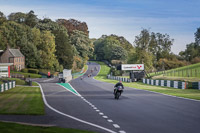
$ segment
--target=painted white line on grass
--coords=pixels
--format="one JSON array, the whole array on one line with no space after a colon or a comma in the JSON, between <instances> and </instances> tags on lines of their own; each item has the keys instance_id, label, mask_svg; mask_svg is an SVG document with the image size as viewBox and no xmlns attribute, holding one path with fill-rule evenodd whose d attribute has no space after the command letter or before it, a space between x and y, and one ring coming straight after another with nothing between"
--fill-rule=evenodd
<instances>
[{"instance_id":1,"label":"painted white line on grass","mask_svg":"<svg viewBox=\"0 0 200 133\"><path fill-rule=\"evenodd\" d=\"M114 124L112 125L116 128L120 128L120 126L116 124Z\"/></svg>"},{"instance_id":2,"label":"painted white line on grass","mask_svg":"<svg viewBox=\"0 0 200 133\"><path fill-rule=\"evenodd\" d=\"M104 130L111 133L116 133L116 132L104 127L91 123L80 119L70 115L64 113L57 110L49 105L46 99L42 88L40 84L38 83L39 84L43 99L44 102L47 107L52 110L61 115L68 117L72 119L80 122L94 127Z\"/></svg>"}]
</instances>

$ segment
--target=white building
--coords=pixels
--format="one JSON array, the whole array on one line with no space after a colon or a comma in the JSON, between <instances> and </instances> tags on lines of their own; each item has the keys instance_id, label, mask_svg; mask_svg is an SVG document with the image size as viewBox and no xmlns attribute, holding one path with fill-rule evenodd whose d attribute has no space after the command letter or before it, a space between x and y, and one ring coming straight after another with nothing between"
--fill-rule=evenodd
<instances>
[{"instance_id":1,"label":"white building","mask_svg":"<svg viewBox=\"0 0 200 133\"><path fill-rule=\"evenodd\" d=\"M0 63L0 78L3 77L10 77L10 66L14 65L12 64L14 63Z\"/></svg>"}]
</instances>

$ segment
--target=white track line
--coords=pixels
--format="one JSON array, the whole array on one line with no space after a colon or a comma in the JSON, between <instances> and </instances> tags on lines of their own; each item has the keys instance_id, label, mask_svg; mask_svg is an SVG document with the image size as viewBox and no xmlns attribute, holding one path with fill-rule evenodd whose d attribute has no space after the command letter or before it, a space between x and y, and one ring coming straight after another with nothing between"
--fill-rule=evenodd
<instances>
[{"instance_id":1,"label":"white track line","mask_svg":"<svg viewBox=\"0 0 200 133\"><path fill-rule=\"evenodd\" d=\"M112 125L116 128L120 128L120 126L116 124L114 124Z\"/></svg>"},{"instance_id":2,"label":"white track line","mask_svg":"<svg viewBox=\"0 0 200 133\"><path fill-rule=\"evenodd\" d=\"M106 121L108 121L108 122L112 123L113 121L110 119Z\"/></svg>"},{"instance_id":3,"label":"white track line","mask_svg":"<svg viewBox=\"0 0 200 133\"><path fill-rule=\"evenodd\" d=\"M121 130L121 131L118 132L120 133L126 133L126 132Z\"/></svg>"},{"instance_id":4,"label":"white track line","mask_svg":"<svg viewBox=\"0 0 200 133\"><path fill-rule=\"evenodd\" d=\"M94 127L104 130L111 133L118 133L107 128L94 124L80 119L70 115L64 113L57 110L49 105L46 99L42 88L40 84L38 83L39 84L43 99L44 102L46 106L57 113L70 118L72 119L80 122Z\"/></svg>"}]
</instances>

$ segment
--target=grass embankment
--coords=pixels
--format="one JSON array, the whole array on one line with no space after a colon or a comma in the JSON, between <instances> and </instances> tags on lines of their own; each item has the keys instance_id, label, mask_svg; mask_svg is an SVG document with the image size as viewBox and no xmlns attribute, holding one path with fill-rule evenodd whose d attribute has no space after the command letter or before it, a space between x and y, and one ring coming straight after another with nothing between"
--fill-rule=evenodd
<instances>
[{"instance_id":1,"label":"grass embankment","mask_svg":"<svg viewBox=\"0 0 200 133\"><path fill-rule=\"evenodd\" d=\"M14 123L0 122L0 133L95 133L93 132L86 131L74 129L59 128L57 127L47 127L33 126L18 124Z\"/></svg>"},{"instance_id":2,"label":"grass embankment","mask_svg":"<svg viewBox=\"0 0 200 133\"><path fill-rule=\"evenodd\" d=\"M171 80L180 81L193 82L199 82L200 80L200 78L196 77L177 77L167 76L160 75L152 77L152 79L156 79L165 80Z\"/></svg>"},{"instance_id":3,"label":"grass embankment","mask_svg":"<svg viewBox=\"0 0 200 133\"><path fill-rule=\"evenodd\" d=\"M149 74L149 76L153 77L154 76L158 76L158 75L162 76L171 78L172 77L176 77L184 79L183 77L185 77L186 80L190 80L194 79L194 76L196 80L200 81L200 63L196 63L198 64L187 65L189 66L180 67L178 68L165 71L155 72Z\"/></svg>"},{"instance_id":4,"label":"grass embankment","mask_svg":"<svg viewBox=\"0 0 200 133\"><path fill-rule=\"evenodd\" d=\"M127 83L123 82L124 86L134 88L146 90L160 93L176 96L187 98L193 99L200 100L200 90L190 89L185 89L185 90L173 88L165 87L156 86L148 85L144 84L140 82ZM110 71L110 68L102 62L95 62L100 64L102 69L100 71L99 75L95 77L95 79L105 82L107 82L115 84L119 81L107 79L106 76Z\"/></svg>"},{"instance_id":5,"label":"grass embankment","mask_svg":"<svg viewBox=\"0 0 200 133\"><path fill-rule=\"evenodd\" d=\"M42 75L30 73L18 72L11 71L11 73L17 74L24 75L25 78L30 78L28 77L33 78L41 78L42 76Z\"/></svg>"},{"instance_id":6,"label":"grass embankment","mask_svg":"<svg viewBox=\"0 0 200 133\"><path fill-rule=\"evenodd\" d=\"M100 64L101 68L99 74L98 72L98 76L95 77L95 79L100 80L107 79L107 76L110 72L110 67L108 67L104 62L96 61L92 61L99 64Z\"/></svg>"},{"instance_id":7,"label":"grass embankment","mask_svg":"<svg viewBox=\"0 0 200 133\"><path fill-rule=\"evenodd\" d=\"M23 87L19 86L1 93L0 94L0 114L12 114L29 115L44 115L44 104L42 98L41 92L39 87Z\"/></svg>"}]
</instances>

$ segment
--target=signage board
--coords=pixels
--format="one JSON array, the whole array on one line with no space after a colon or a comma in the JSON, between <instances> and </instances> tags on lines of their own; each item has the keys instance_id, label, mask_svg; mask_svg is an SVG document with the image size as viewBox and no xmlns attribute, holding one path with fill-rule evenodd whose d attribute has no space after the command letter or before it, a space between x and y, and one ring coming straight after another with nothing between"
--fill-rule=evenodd
<instances>
[{"instance_id":1,"label":"signage board","mask_svg":"<svg viewBox=\"0 0 200 133\"><path fill-rule=\"evenodd\" d=\"M122 64L121 67L122 70L144 70L144 64Z\"/></svg>"}]
</instances>

